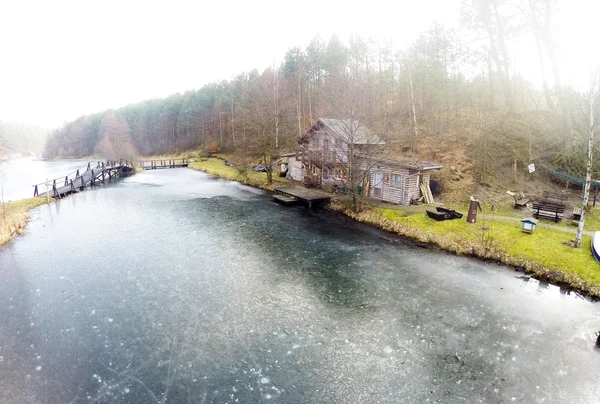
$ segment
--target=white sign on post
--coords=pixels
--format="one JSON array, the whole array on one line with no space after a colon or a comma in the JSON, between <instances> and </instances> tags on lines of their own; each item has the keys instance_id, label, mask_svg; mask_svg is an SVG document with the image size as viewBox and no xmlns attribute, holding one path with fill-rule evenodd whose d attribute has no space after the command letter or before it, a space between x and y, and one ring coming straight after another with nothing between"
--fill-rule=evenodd
<instances>
[{"instance_id":1,"label":"white sign on post","mask_svg":"<svg viewBox=\"0 0 600 404\"><path fill-rule=\"evenodd\" d=\"M535 166L533 163L529 165L528 166L529 173L533 173L535 170Z\"/></svg>"}]
</instances>

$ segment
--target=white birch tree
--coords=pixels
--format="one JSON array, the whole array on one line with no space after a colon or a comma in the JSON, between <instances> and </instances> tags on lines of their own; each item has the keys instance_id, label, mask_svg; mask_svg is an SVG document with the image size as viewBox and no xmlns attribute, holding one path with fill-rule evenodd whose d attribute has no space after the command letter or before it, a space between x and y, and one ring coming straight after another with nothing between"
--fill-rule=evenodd
<instances>
[{"instance_id":1,"label":"white birch tree","mask_svg":"<svg viewBox=\"0 0 600 404\"><path fill-rule=\"evenodd\" d=\"M588 147L586 171L586 178L581 207L581 216L577 230L575 242L575 247L580 248L585 222L585 211L587 207L591 185L595 132L598 130L598 122L600 119L600 70L597 70L592 77L590 83L588 91L580 96L579 106L583 123L582 127L588 140Z\"/></svg>"}]
</instances>

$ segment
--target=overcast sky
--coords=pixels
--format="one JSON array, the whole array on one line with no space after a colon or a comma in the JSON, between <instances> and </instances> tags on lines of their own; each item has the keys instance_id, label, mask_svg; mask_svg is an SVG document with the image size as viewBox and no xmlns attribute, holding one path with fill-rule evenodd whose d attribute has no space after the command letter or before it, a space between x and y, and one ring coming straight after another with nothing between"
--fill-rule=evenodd
<instances>
[{"instance_id":1,"label":"overcast sky","mask_svg":"<svg viewBox=\"0 0 600 404\"><path fill-rule=\"evenodd\" d=\"M433 22L438 21L449 27L459 27L459 0L397 0L393 1L305 0L298 2L276 1L127 1L62 1L0 0L0 120L20 121L53 127L82 115L200 87L209 82L230 78L234 75L254 68L263 69L275 63L279 64L287 50L295 45L304 48L316 34L326 41L335 32L344 40L352 33L392 40L395 48L404 48ZM590 67L589 56L600 53L593 30L594 20L600 13L599 0L563 0L561 19L562 55L569 63L565 74L568 79L576 70ZM538 63L530 58L534 53L533 43L516 45L514 52L516 68L535 78Z\"/></svg>"}]
</instances>

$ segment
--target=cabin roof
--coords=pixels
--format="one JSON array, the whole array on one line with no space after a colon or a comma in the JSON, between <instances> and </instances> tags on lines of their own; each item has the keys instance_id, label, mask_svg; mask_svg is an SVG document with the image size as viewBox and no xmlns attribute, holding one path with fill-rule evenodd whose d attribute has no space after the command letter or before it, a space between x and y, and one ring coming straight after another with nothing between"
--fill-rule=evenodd
<instances>
[{"instance_id":1,"label":"cabin roof","mask_svg":"<svg viewBox=\"0 0 600 404\"><path fill-rule=\"evenodd\" d=\"M437 163L425 162L416 162L396 160L386 159L382 158L365 156L360 156L375 163L377 163L389 167L401 167L406 168L417 171L423 171L441 169L443 168L443 165Z\"/></svg>"},{"instance_id":2,"label":"cabin roof","mask_svg":"<svg viewBox=\"0 0 600 404\"><path fill-rule=\"evenodd\" d=\"M315 129L320 125L326 126L347 143L358 144L384 145L386 142L374 133L367 127L358 120L343 119L319 118L309 129L303 137L304 140Z\"/></svg>"}]
</instances>

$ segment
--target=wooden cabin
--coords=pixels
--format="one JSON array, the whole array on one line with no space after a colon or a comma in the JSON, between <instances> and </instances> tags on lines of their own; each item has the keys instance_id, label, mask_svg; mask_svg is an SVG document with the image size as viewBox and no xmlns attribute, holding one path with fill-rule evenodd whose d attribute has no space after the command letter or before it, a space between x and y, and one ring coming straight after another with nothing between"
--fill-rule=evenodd
<instances>
[{"instance_id":1,"label":"wooden cabin","mask_svg":"<svg viewBox=\"0 0 600 404\"><path fill-rule=\"evenodd\" d=\"M341 186L345 188L348 186L349 160L353 157L357 179L363 195L394 203L407 205L422 197L421 184L429 185L431 171L442 169L442 165L427 162L419 163L406 162L374 157L386 154L386 142L357 120L350 120L319 118L300 140L301 156L300 161L304 170L302 180L306 186L323 187L329 185Z\"/></svg>"},{"instance_id":2,"label":"wooden cabin","mask_svg":"<svg viewBox=\"0 0 600 404\"><path fill-rule=\"evenodd\" d=\"M412 163L379 158L369 158L367 193L369 197L385 201L404 205L408 205L413 201L417 201L422 197L421 184L427 184L429 187L430 176L433 171L444 167L439 164L423 162L419 163Z\"/></svg>"},{"instance_id":3,"label":"wooden cabin","mask_svg":"<svg viewBox=\"0 0 600 404\"><path fill-rule=\"evenodd\" d=\"M358 120L340 119L319 118L300 139L300 144L302 159L304 166L304 182L314 186L322 186L328 183L343 181L345 175L348 171L348 164L350 155L357 155L361 153L370 154L375 150L385 147L385 141L378 136Z\"/></svg>"}]
</instances>

